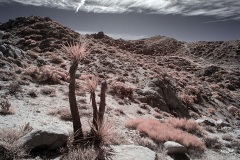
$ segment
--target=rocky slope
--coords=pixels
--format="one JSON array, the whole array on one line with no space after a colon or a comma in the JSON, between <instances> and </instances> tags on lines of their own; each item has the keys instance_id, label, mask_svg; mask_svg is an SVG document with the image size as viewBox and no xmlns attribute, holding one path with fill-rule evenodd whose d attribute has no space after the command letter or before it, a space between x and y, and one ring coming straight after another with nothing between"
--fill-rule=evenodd
<instances>
[{"instance_id":1,"label":"rocky slope","mask_svg":"<svg viewBox=\"0 0 240 160\"><path fill-rule=\"evenodd\" d=\"M190 43L178 41L172 38L160 36L138 40L127 41L120 39L115 40L100 32L92 35L81 36L81 39L87 42L92 49L91 53L87 57L81 64L77 72L78 79L80 82L80 75L94 74L99 76L102 79L106 79L111 87L116 82L121 82L134 90L133 95L129 96L124 95L120 96L111 92L114 87L109 89L107 104L109 108L107 115L113 119L117 119L115 123L121 126L119 130L124 130L128 140L131 141L132 133L124 127L127 119L137 117L150 117L159 119L163 119L167 117L181 117L207 120L213 122L215 128L219 123L226 130L230 130L239 142L240 109L240 40L223 42L200 42ZM49 106L51 108L68 107L67 94L67 89L68 83L67 72L70 64L70 60L66 54L61 49L62 44L78 41L80 35L74 31L59 24L53 21L49 18L33 17L21 17L7 22L0 25L0 94L8 98L17 110L15 115L3 116L1 122L0 128L5 128L11 126L15 126L21 116L28 112L29 121L34 121L39 117L41 122L34 122L33 127L45 125L49 118L46 111ZM89 95L83 96L79 93L78 100L81 106L86 106L81 108L87 119L91 113L88 108L92 109L86 101ZM45 95L46 86L52 88L52 93ZM58 119L50 118L52 124L56 123L60 123ZM47 78L40 74L44 72L48 73ZM239 153L239 147L234 149L234 153ZM60 122L65 125L69 127L70 123L64 122ZM38 93L36 98L31 97L34 93ZM147 106L148 110L143 110L144 106ZM34 107L33 114L30 106ZM24 118L25 123L28 118ZM49 68L54 74L50 73ZM215 134L219 133L216 129Z\"/></svg>"}]
</instances>

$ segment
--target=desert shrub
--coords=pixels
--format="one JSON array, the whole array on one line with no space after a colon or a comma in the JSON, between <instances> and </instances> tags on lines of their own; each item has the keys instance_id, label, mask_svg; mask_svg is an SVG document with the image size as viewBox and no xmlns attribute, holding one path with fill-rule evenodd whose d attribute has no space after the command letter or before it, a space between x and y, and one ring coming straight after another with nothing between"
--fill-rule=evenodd
<instances>
[{"instance_id":1,"label":"desert shrub","mask_svg":"<svg viewBox=\"0 0 240 160\"><path fill-rule=\"evenodd\" d=\"M228 141L232 141L233 140L233 136L230 134L227 133L222 135L222 139Z\"/></svg>"},{"instance_id":2,"label":"desert shrub","mask_svg":"<svg viewBox=\"0 0 240 160\"><path fill-rule=\"evenodd\" d=\"M198 134L202 132L202 128L201 127L195 120L191 119L186 119L174 118L170 118L166 120L166 124L167 123L171 124L174 128L178 128L183 130L187 130L185 131L192 133L196 133Z\"/></svg>"},{"instance_id":3,"label":"desert shrub","mask_svg":"<svg viewBox=\"0 0 240 160\"><path fill-rule=\"evenodd\" d=\"M38 67L34 66L30 67L25 70L25 74L30 76L34 79L32 80L36 80L36 82L43 84L60 84L63 82L61 81L66 81L67 77L67 72L65 70L48 65L43 65L45 66Z\"/></svg>"},{"instance_id":4,"label":"desert shrub","mask_svg":"<svg viewBox=\"0 0 240 160\"><path fill-rule=\"evenodd\" d=\"M37 90L33 89L31 89L27 94L32 97L34 98L38 96L38 94L39 94Z\"/></svg>"},{"instance_id":5,"label":"desert shrub","mask_svg":"<svg viewBox=\"0 0 240 160\"><path fill-rule=\"evenodd\" d=\"M29 57L30 55L30 58L35 59L39 58L38 57L38 54L35 52L30 50L26 50L28 51L26 52Z\"/></svg>"},{"instance_id":6,"label":"desert shrub","mask_svg":"<svg viewBox=\"0 0 240 160\"><path fill-rule=\"evenodd\" d=\"M239 109L236 107L232 105L227 108L228 112L236 118L240 119L240 109Z\"/></svg>"},{"instance_id":7,"label":"desert shrub","mask_svg":"<svg viewBox=\"0 0 240 160\"><path fill-rule=\"evenodd\" d=\"M14 95L19 92L21 91L21 87L19 83L10 83L9 88L9 93Z\"/></svg>"},{"instance_id":8,"label":"desert shrub","mask_svg":"<svg viewBox=\"0 0 240 160\"><path fill-rule=\"evenodd\" d=\"M207 148L220 149L222 148L222 145L219 141L217 137L204 137L204 141Z\"/></svg>"},{"instance_id":9,"label":"desert shrub","mask_svg":"<svg viewBox=\"0 0 240 160\"><path fill-rule=\"evenodd\" d=\"M1 157L0 158L7 159L24 159L27 155L27 153L25 149L20 147L17 142L19 138L20 138L30 132L32 129L28 122L28 124L21 126L17 129L1 129L0 132L0 142L3 142L2 145L6 150L5 152L1 152ZM1 144L0 146L1 148Z\"/></svg>"},{"instance_id":10,"label":"desert shrub","mask_svg":"<svg viewBox=\"0 0 240 160\"><path fill-rule=\"evenodd\" d=\"M0 113L2 115L8 115L16 113L15 112L13 108L12 108L10 103L6 97L1 97L0 102L0 110L1 108Z\"/></svg>"},{"instance_id":11,"label":"desert shrub","mask_svg":"<svg viewBox=\"0 0 240 160\"><path fill-rule=\"evenodd\" d=\"M44 95L56 96L56 89L51 87L45 86L46 87L42 88L40 92Z\"/></svg>"},{"instance_id":12,"label":"desert shrub","mask_svg":"<svg viewBox=\"0 0 240 160\"><path fill-rule=\"evenodd\" d=\"M49 113L47 113L48 115L59 116L60 118L61 119L65 121L72 121L72 117L69 109L67 108L60 108L56 109L53 109L47 112Z\"/></svg>"},{"instance_id":13,"label":"desert shrub","mask_svg":"<svg viewBox=\"0 0 240 160\"><path fill-rule=\"evenodd\" d=\"M16 73L12 71L4 69L0 69L1 77L0 75L0 80L5 81L7 81L12 80L16 78ZM11 66L10 63L9 65Z\"/></svg>"},{"instance_id":14,"label":"desert shrub","mask_svg":"<svg viewBox=\"0 0 240 160\"><path fill-rule=\"evenodd\" d=\"M124 83L120 82L113 82L110 87L110 93L116 94L118 96L123 99L125 98L129 98L131 101L133 98L133 94L134 88Z\"/></svg>"},{"instance_id":15,"label":"desert shrub","mask_svg":"<svg viewBox=\"0 0 240 160\"><path fill-rule=\"evenodd\" d=\"M192 106L197 99L198 98L194 95L189 95L185 93L178 93L178 98L187 105L190 106Z\"/></svg>"},{"instance_id":16,"label":"desert shrub","mask_svg":"<svg viewBox=\"0 0 240 160\"><path fill-rule=\"evenodd\" d=\"M50 58L50 62L54 63L55 64L60 64L64 62L63 58L62 58L59 56L55 55L51 55Z\"/></svg>"},{"instance_id":17,"label":"desert shrub","mask_svg":"<svg viewBox=\"0 0 240 160\"><path fill-rule=\"evenodd\" d=\"M157 120L151 119L143 119L139 118L137 119L133 119L127 122L126 126L129 128L135 129L145 134L156 142L162 142L169 141L169 140L177 142L189 148L192 148L200 150L204 150L204 143L199 139L195 136L179 129L174 128L171 124L166 123L162 123Z\"/></svg>"}]
</instances>

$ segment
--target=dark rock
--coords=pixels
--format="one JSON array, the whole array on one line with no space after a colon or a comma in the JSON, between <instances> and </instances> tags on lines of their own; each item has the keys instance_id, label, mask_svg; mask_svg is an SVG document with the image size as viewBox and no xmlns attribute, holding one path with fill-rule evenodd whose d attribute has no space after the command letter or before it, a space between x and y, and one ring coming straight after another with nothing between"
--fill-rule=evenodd
<instances>
[{"instance_id":1,"label":"dark rock","mask_svg":"<svg viewBox=\"0 0 240 160\"><path fill-rule=\"evenodd\" d=\"M104 38L105 34L104 36L104 32L101 31L96 34L93 34L93 35L95 39L100 39Z\"/></svg>"},{"instance_id":2,"label":"dark rock","mask_svg":"<svg viewBox=\"0 0 240 160\"><path fill-rule=\"evenodd\" d=\"M0 160L13 160L13 158L10 153L9 150L5 148L1 143L0 145Z\"/></svg>"},{"instance_id":3,"label":"dark rock","mask_svg":"<svg viewBox=\"0 0 240 160\"><path fill-rule=\"evenodd\" d=\"M39 129L34 130L19 139L18 141L20 145L20 147L22 146L28 148L26 149L31 150L35 148L39 148L43 147L46 149L51 150L56 149L66 144L67 142L68 136L68 132L63 128L60 127L62 126L50 126L52 127L47 127Z\"/></svg>"},{"instance_id":4,"label":"dark rock","mask_svg":"<svg viewBox=\"0 0 240 160\"><path fill-rule=\"evenodd\" d=\"M5 45L0 45L0 51L3 53L5 53L6 49Z\"/></svg>"}]
</instances>

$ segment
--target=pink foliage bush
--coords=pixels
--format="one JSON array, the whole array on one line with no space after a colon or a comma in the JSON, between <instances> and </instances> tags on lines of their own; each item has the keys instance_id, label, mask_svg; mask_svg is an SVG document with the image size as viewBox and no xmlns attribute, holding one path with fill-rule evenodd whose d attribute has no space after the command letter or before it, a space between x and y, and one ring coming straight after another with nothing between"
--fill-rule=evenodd
<instances>
[{"instance_id":1,"label":"pink foliage bush","mask_svg":"<svg viewBox=\"0 0 240 160\"><path fill-rule=\"evenodd\" d=\"M138 119L133 119L128 121L126 125L126 127L130 128L135 129L145 134L153 140L157 142L162 142L169 141L169 140L177 142L189 148L192 148L202 150L200 151L204 150L205 146L203 142L195 136L191 134L176 128L170 123L161 123L160 121L152 119L146 119L136 118Z\"/></svg>"}]
</instances>

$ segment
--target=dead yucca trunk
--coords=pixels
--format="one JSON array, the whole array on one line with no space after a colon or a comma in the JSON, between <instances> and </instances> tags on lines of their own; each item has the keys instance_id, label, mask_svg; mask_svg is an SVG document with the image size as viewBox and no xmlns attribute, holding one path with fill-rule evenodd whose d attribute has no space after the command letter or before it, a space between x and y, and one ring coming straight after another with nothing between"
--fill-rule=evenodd
<instances>
[{"instance_id":1,"label":"dead yucca trunk","mask_svg":"<svg viewBox=\"0 0 240 160\"><path fill-rule=\"evenodd\" d=\"M98 110L96 102L96 97L95 92L92 92L91 95L92 104L93 110L93 124L95 128L98 128L97 120L98 118Z\"/></svg>"},{"instance_id":2,"label":"dead yucca trunk","mask_svg":"<svg viewBox=\"0 0 240 160\"><path fill-rule=\"evenodd\" d=\"M101 85L101 89L100 100L99 111L98 116L100 124L102 124L104 116L106 103L106 96L107 86L107 82L104 80Z\"/></svg>"}]
</instances>

